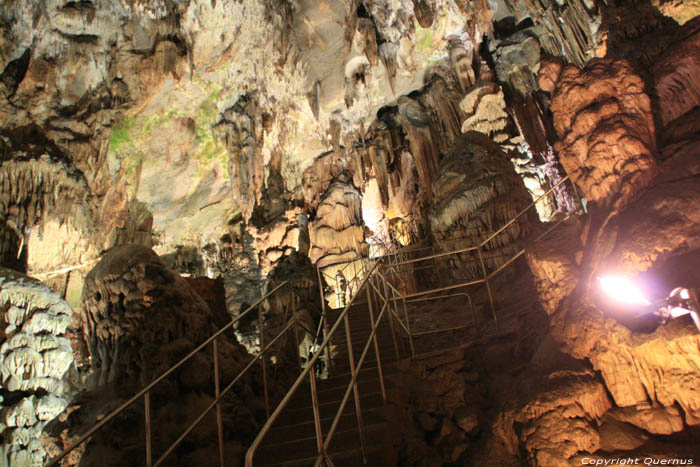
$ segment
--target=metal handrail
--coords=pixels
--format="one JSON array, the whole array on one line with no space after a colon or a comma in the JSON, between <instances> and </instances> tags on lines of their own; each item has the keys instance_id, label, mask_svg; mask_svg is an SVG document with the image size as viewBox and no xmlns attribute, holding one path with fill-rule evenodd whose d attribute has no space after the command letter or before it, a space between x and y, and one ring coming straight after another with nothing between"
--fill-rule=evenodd
<instances>
[{"instance_id":1,"label":"metal handrail","mask_svg":"<svg viewBox=\"0 0 700 467\"><path fill-rule=\"evenodd\" d=\"M553 186L546 192L540 196L532 203L522 210L514 217L502 227L497 230L478 245L466 248L436 254L395 263L393 263L393 266L415 263L432 259L475 251L479 250L484 247L498 235L515 222L519 218L529 210L536 205L536 203L553 192L557 187L569 179L568 175L563 178L563 179Z\"/></svg>"},{"instance_id":2,"label":"metal handrail","mask_svg":"<svg viewBox=\"0 0 700 467\"><path fill-rule=\"evenodd\" d=\"M153 388L179 368L207 346L212 343L216 349L216 339L239 321L250 312L258 307L283 287L290 284L289 281L284 281L265 295L226 325L221 328L197 347L125 402L111 412L99 422L78 438L78 440L65 449L48 463L47 467L54 466L73 450L82 444L105 425L141 398L145 398L146 409L147 447L147 465L151 466L150 425L150 417L149 413L150 403L150 393ZM279 336L279 334L265 349L261 349L260 353L234 379L234 383L257 361ZM213 407L228 390L223 391L211 407ZM214 361L218 364L218 355ZM211 409L207 408L204 415ZM214 379L218 381L218 376ZM161 459L156 464L157 466Z\"/></svg>"},{"instance_id":3,"label":"metal handrail","mask_svg":"<svg viewBox=\"0 0 700 467\"><path fill-rule=\"evenodd\" d=\"M472 280L465 282L435 288L419 292L393 295L390 300L396 302L402 300L406 308L406 299L410 299L480 284L485 284L487 291L494 321L498 323L494 298L490 283L493 278L525 253L525 247L521 249L493 271L488 273L482 252L485 246L509 227L519 218L539 203L544 197L549 196L558 186L570 179L568 175L518 213L504 225L476 246L400 261L392 262L384 267L386 274L401 278L399 266L416 263L439 258L477 251L478 255L473 261L479 260L483 274L482 278ZM539 241L562 223L569 219L572 215L580 212L581 208L579 207L556 222L534 239L535 243ZM396 292L398 292L384 275L378 273L379 277ZM410 333L410 326L409 331L409 338L424 333ZM405 308L406 324L410 324L407 312ZM414 301L427 300L431 298L422 298ZM469 296L470 303L473 312L473 305ZM509 255L503 255L503 259Z\"/></svg>"},{"instance_id":4,"label":"metal handrail","mask_svg":"<svg viewBox=\"0 0 700 467\"><path fill-rule=\"evenodd\" d=\"M350 393L356 385L358 376L370 347L374 340L377 329L390 302L385 301L383 306L376 319L372 324L372 329L367 342L364 347L355 369L353 373L340 405L337 411L323 445L323 452L318 455L314 466L319 466L325 457L340 419L349 399Z\"/></svg>"},{"instance_id":5,"label":"metal handrail","mask_svg":"<svg viewBox=\"0 0 700 467\"><path fill-rule=\"evenodd\" d=\"M342 321L346 321L349 310L358 295L353 297L340 314L335 323L325 337L318 352L316 352L306 367L301 373L282 400L275 409L265 424L261 429L246 453L245 462L245 467L252 467L255 453L272 426L279 417L281 412L287 405L305 379L309 375L312 382L312 386L315 386L315 374L312 370L322 353L323 349L328 348L331 340L338 329ZM366 283L379 265L381 261L376 261L363 280L359 290L366 286ZM322 434L317 431L317 439L320 440ZM359 404L356 404L356 410L359 410ZM348 354L352 359L352 351ZM318 454L325 455L325 451ZM348 344L350 347L350 340L348 339ZM346 324L346 333L348 329Z\"/></svg>"},{"instance_id":6,"label":"metal handrail","mask_svg":"<svg viewBox=\"0 0 700 467\"><path fill-rule=\"evenodd\" d=\"M395 310L390 310L392 314L393 314L397 321L404 331L405 332L410 336L410 332L404 323L403 323L398 315ZM379 292L378 288L370 281L369 283L375 291L376 294L385 301L387 301L387 299L383 296ZM397 290L394 287L387 283L392 289ZM382 275L381 274L377 272L378 275Z\"/></svg>"}]
</instances>

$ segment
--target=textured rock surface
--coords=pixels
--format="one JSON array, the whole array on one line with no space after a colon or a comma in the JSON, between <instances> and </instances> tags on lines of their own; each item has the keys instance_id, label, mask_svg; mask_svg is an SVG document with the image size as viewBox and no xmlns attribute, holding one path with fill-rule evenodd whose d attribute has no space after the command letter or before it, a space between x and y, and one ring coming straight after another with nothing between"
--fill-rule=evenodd
<instances>
[{"instance_id":1,"label":"textured rock surface","mask_svg":"<svg viewBox=\"0 0 700 467\"><path fill-rule=\"evenodd\" d=\"M341 262L348 262L359 258L367 247L363 245L364 237L364 230L361 210L362 206L361 193L351 183L346 176L342 175L330 184L325 194L320 201L314 218L311 222L309 229L311 244L310 259L320 267Z\"/></svg>"},{"instance_id":2,"label":"textured rock surface","mask_svg":"<svg viewBox=\"0 0 700 467\"><path fill-rule=\"evenodd\" d=\"M184 339L193 347L206 339L215 328L209 318L210 312L200 297L196 295L182 278L164 265L149 248L138 246L124 246L110 250L87 276L83 293L83 309L81 314L83 331L97 376L95 384L99 386L124 380L147 382L174 362L169 360L163 350L175 340Z\"/></svg>"},{"instance_id":3,"label":"textured rock surface","mask_svg":"<svg viewBox=\"0 0 700 467\"><path fill-rule=\"evenodd\" d=\"M37 280L4 268L0 268L0 307L3 324L0 340L0 370L3 408L0 412L0 430L3 442L0 463L14 467L43 464L46 458L46 452L39 441L40 435L46 424L61 413L67 405L70 391L66 375L74 360L73 350L66 331L71 323L73 311L63 299Z\"/></svg>"},{"instance_id":4,"label":"textured rock surface","mask_svg":"<svg viewBox=\"0 0 700 467\"><path fill-rule=\"evenodd\" d=\"M677 40L669 47L669 53L656 63L653 70L655 92L658 99L658 107L662 125L665 129L674 121L700 104L700 91L697 80L693 79L700 69L700 20L694 20L679 31Z\"/></svg>"},{"instance_id":5,"label":"textured rock surface","mask_svg":"<svg viewBox=\"0 0 700 467\"><path fill-rule=\"evenodd\" d=\"M433 192L436 203L430 213L430 228L439 248L445 252L478 245L530 203L530 197L509 160L495 144L483 134L471 132L459 137L449 153L441 163L438 175L433 185ZM524 236L528 217L524 217L497 236L484 248L483 257L489 271L496 269L518 250L518 240ZM482 274L477 254L465 253L458 274L471 278Z\"/></svg>"},{"instance_id":6,"label":"textured rock surface","mask_svg":"<svg viewBox=\"0 0 700 467\"><path fill-rule=\"evenodd\" d=\"M536 465L565 465L570 458L579 451L594 452L599 449L600 437L594 422L602 417L611 406L604 384L595 380L591 372L581 372L569 371L550 374L544 387L539 388L538 395L513 411L506 411L502 413L494 429L501 437L514 455L519 442L525 447L530 463ZM514 423L518 423L520 427L518 435L514 430Z\"/></svg>"},{"instance_id":7,"label":"textured rock surface","mask_svg":"<svg viewBox=\"0 0 700 467\"><path fill-rule=\"evenodd\" d=\"M561 140L555 146L563 166L580 188L588 200L607 204L624 203L637 193L639 189L649 183L656 173L656 139L650 100L644 91L644 83L625 61L595 60L582 70L574 66L567 66L561 72L554 93L551 110L554 115L554 126Z\"/></svg>"},{"instance_id":8,"label":"textured rock surface","mask_svg":"<svg viewBox=\"0 0 700 467\"><path fill-rule=\"evenodd\" d=\"M142 246L125 246L111 249L86 278L82 313L83 335L90 352L92 372L85 389L79 393L61 416L49 428L41 441L53 456L76 440L79 434L126 400L138 389L178 361L231 319L222 300L222 291L210 298L216 305L213 309L178 275L164 264L153 251ZM197 354L151 391L151 421L162 435L153 437L154 451L162 452L213 399L214 378L212 353L205 351ZM144 416L142 407L134 406L70 457L66 464L110 462L116 465L131 465L134 460L122 455L120 443L125 441L144 450L145 433L140 422ZM259 411L264 409L260 394L258 369L241 378L237 386L222 400L222 410L227 414L223 422L224 440L231 455L239 456L242 443L254 432ZM218 341L221 382L230 382L252 358L237 342L233 333L224 333ZM212 411L190 436L197 448L212 450L217 439L215 418ZM178 449L178 456L170 461L177 465L191 465L192 456L197 456L195 448L185 446ZM207 289L205 284L199 284L198 289Z\"/></svg>"},{"instance_id":9,"label":"textured rock surface","mask_svg":"<svg viewBox=\"0 0 700 467\"><path fill-rule=\"evenodd\" d=\"M589 361L599 373L614 406L607 413L600 429L601 449L612 450L618 449L638 453L654 452L649 440L653 435L668 435L682 431L700 422L698 415L697 370L700 357L697 331L689 319L680 318L664 325L652 319L635 318L630 309L602 298L597 286L596 276L614 273L636 276L645 286L645 294L651 299L662 299L677 283L696 288L699 279L694 269L700 245L696 241L699 220L690 206L696 203L698 166L692 155L696 143L693 131L695 112L686 108L681 100L678 107L668 106L669 111L679 112L660 152L668 155L665 162L652 170L656 175L651 185L637 188L636 199L615 214L595 209L580 227L572 224L558 240L547 245L533 246L528 256L545 308L552 316L552 336L560 343L562 351Z\"/></svg>"},{"instance_id":10,"label":"textured rock surface","mask_svg":"<svg viewBox=\"0 0 700 467\"><path fill-rule=\"evenodd\" d=\"M420 369L444 388L419 383L414 390L416 441L407 461L503 466L527 463L548 466L580 461L582 453L605 457L608 450L649 452L658 442L672 444L691 436L697 421L697 344L686 319L656 329L622 318L623 326L604 316L615 314L596 301L594 275L613 269L660 272L677 283L693 277L683 256L696 254L700 130L697 2L670 0L631 1L473 0L261 0L107 1L31 0L5 3L0 13L0 262L42 278L48 286L77 305L86 271L105 257L86 282L85 331L99 393L83 393L44 440L55 452L133 388L138 387L298 268L314 276L305 255L334 279L338 263L357 265L359 257L434 239L441 250L473 246L512 217L550 184L569 174L586 195L591 215L569 223L545 243L529 246L528 259L546 315L527 314L540 305L513 306L506 315L521 316L481 349L482 371L474 378L471 365L449 361ZM165 426L162 439L177 437L178 414L189 415L212 399L208 355L177 375L154 400L154 410ZM539 393L525 394L512 406L498 387L511 389L532 372L529 337L545 335L548 316L561 349L583 360L583 368L554 367L530 380ZM255 385L246 380L237 396L226 402L226 449L236 457L261 408ZM142 433L128 430L144 417L136 411L87 449L83 463L116 464L124 446L142 450ZM212 314L171 268L182 274L223 278L226 305ZM491 271L518 248L530 220L522 219L485 250L486 267ZM210 421L177 456L182 465L206 464L214 422ZM8 424L29 423L43 393L17 407L5 400ZM477 255L463 255L440 278L481 274ZM222 344L228 376L241 366L242 349ZM543 208L545 221L571 209L559 199ZM290 310L287 302L264 309L269 324ZM314 328L315 316L298 301L298 322ZM90 361L76 344L76 365L90 372ZM480 383L488 386L490 408L481 403ZM529 287L510 286L534 300ZM140 243L126 255L119 247ZM486 135L472 141L474 129ZM576 396L587 402L574 408Z\"/></svg>"}]
</instances>

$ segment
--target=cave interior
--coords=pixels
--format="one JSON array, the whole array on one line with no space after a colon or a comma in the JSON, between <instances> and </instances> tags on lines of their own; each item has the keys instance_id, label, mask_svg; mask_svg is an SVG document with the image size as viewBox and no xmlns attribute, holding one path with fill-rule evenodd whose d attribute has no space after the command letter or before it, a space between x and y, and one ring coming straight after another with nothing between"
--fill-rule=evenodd
<instances>
[{"instance_id":1,"label":"cave interior","mask_svg":"<svg viewBox=\"0 0 700 467\"><path fill-rule=\"evenodd\" d=\"M691 0L26 0L0 2L0 466L465 466L700 465L700 2Z\"/></svg>"}]
</instances>

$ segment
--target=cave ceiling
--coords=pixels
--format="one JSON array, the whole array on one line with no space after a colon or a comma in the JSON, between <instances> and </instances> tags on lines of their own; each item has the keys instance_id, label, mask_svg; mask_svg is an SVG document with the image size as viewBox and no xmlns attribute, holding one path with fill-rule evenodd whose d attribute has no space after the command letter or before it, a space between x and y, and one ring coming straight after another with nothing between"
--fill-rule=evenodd
<instances>
[{"instance_id":1,"label":"cave ceiling","mask_svg":"<svg viewBox=\"0 0 700 467\"><path fill-rule=\"evenodd\" d=\"M461 90L484 78L477 63L488 62L498 81L507 85L511 108L539 88L535 75L546 53L581 67L594 57L618 54L640 62L647 58L631 52L628 41L691 19L700 7L693 2L641 2L637 13L615 1L606 8L593 1L555 2L436 0L324 1L320 0L239 2L233 1L50 1L5 2L0 13L0 95L3 160L33 159L45 153L81 178L83 203L90 205L90 213L72 227L93 240L53 265L29 258L37 271L84 263L117 244L132 242L152 224L153 238L148 240L160 254L172 253L178 248L199 248L221 239L233 219L250 220L256 207L267 209L263 197L288 195L280 212L302 203L305 172L319 155L333 151L348 159L352 148L366 143L380 110L400 106L414 92L424 93L438 75ZM388 202L386 175L373 166L370 176L354 177L362 192L369 178L376 178L386 208L404 216L409 213ZM530 145L542 143L518 122L529 118L510 108L509 112ZM40 213L21 227L36 234L46 219ZM437 140L453 138L438 128L431 137ZM420 151L410 131L411 152ZM429 163L424 178L433 176ZM427 98L440 101L436 91ZM424 192L431 193L426 179Z\"/></svg>"}]
</instances>

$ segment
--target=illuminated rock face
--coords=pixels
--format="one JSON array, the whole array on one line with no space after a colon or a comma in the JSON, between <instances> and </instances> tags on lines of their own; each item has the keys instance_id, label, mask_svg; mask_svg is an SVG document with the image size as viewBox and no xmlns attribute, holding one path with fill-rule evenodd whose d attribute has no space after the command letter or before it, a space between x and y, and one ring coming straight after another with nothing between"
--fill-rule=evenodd
<instances>
[{"instance_id":1,"label":"illuminated rock face","mask_svg":"<svg viewBox=\"0 0 700 467\"><path fill-rule=\"evenodd\" d=\"M330 184L325 194L321 199L309 229L311 246L309 258L321 268L331 264L353 261L361 257L366 249L364 242L364 230L362 218L362 199L360 191L351 184L347 177L342 176Z\"/></svg>"},{"instance_id":2,"label":"illuminated rock face","mask_svg":"<svg viewBox=\"0 0 700 467\"><path fill-rule=\"evenodd\" d=\"M580 451L595 452L600 448L600 436L594 421L602 417L612 405L603 384L596 380L592 372L569 370L550 375L537 395L525 404L501 413L494 428L494 432L502 439L510 451L515 454L520 444L524 446L530 464L543 466L566 465L571 457ZM513 428L516 423L520 427L517 434Z\"/></svg>"},{"instance_id":3,"label":"illuminated rock face","mask_svg":"<svg viewBox=\"0 0 700 467\"><path fill-rule=\"evenodd\" d=\"M43 464L47 454L38 439L45 425L63 411L68 403L68 384L65 376L74 359L70 340L66 336L66 330L71 323L73 312L66 302L39 281L0 267L0 317L2 321L2 330L0 334L0 380L3 390L3 408L0 414L0 430L3 435L0 457L0 463L14 467Z\"/></svg>"},{"instance_id":4,"label":"illuminated rock face","mask_svg":"<svg viewBox=\"0 0 700 467\"><path fill-rule=\"evenodd\" d=\"M579 359L586 360L599 372L612 406L602 417L599 430L601 450L641 452L647 440L655 435L669 435L700 424L700 398L696 389L699 383L700 338L690 318L678 318L660 327L656 321L633 318L632 312L602 298L596 277L612 273L631 275L645 273L650 279L644 292L650 299L662 299L677 285L697 287L700 282L696 269L699 251L700 219L695 208L700 203L699 194L697 154L697 112L694 106L695 84L688 81L687 73L695 67L693 50L697 39L692 24L688 24L670 53L682 50L688 53L677 57L678 68L671 68L667 57L661 58L653 68L655 92L660 102L658 120L663 127L654 132L662 136L659 153L663 162L649 165L645 172L638 171L644 164L630 163L637 172L613 171L602 178L629 200L611 216L607 210L594 210L590 218L571 222L564 232L547 244L533 245L527 255L545 309L551 316L551 334L563 351ZM609 92L609 75L602 70L627 66L623 63L596 62L593 66L603 67L598 80L589 81L583 94L595 88L606 98L588 112L588 123L593 129L587 141L594 141L604 128L621 130L620 122L637 125L637 144L653 128L643 123L651 121L651 108L644 114L647 98L631 101L627 109L633 115L617 115L608 122L599 119L603 108L624 97L613 98ZM584 121L580 112L570 120L574 132ZM622 80L619 89L640 89ZM558 117L555 111L555 124L562 124L561 115L573 115L566 111ZM584 189L587 177L579 177L579 184ZM575 112L577 100L570 94L573 104L569 107ZM581 454L569 458L569 462L580 460ZM621 185L624 180L631 181L627 188Z\"/></svg>"},{"instance_id":5,"label":"illuminated rock face","mask_svg":"<svg viewBox=\"0 0 700 467\"><path fill-rule=\"evenodd\" d=\"M643 338L604 318L587 293L589 273L614 264L628 271L653 269L668 258L697 250L700 108L697 3L677 0L623 1L437 0L260 0L244 2L233 0L27 0L3 3L0 20L0 263L33 274L80 265L46 284L76 297L82 273L106 256L87 281L82 315L95 371L92 386L115 384L119 390L140 386L213 330L211 315L182 281L147 249L123 246L138 243L172 259L171 265L182 274L223 276L230 315L256 300L271 271L288 266L314 272L293 252L298 249L333 278L332 263L353 261L366 254L369 230L407 245L431 236L443 251L477 244L530 202L518 176L532 194L542 194L541 155L556 142L556 155L593 205L594 220L573 221L553 240L529 248L528 257L543 308L552 321L552 333L567 352L590 363L599 373L576 371L550 378L552 385L507 411L501 437L530 464L561 465L577 453L603 449L629 449L650 433L674 433L697 420L696 342L682 320ZM463 386L457 383L445 396L437 443L445 462L457 463L474 431L473 413L452 413ZM193 365L192 376L168 387L178 394L160 413L175 427L179 406L191 409L207 402L205 370L212 364L204 359ZM16 405L8 400L0 419L18 433L52 403L35 393ZM518 249L527 225L519 222L485 249L486 268L493 270ZM482 275L477 257L464 255L449 272L466 278ZM114 446L93 452L83 462L108 463L100 454L122 455ZM53 447L62 446L85 421L64 413L72 430ZM76 403L69 411L101 415L103 408ZM625 440L603 439L623 425L631 435ZM8 373L22 369L18 359L2 356ZM35 379L10 378L2 386L22 387ZM582 395L586 407L574 411L571 394ZM200 466L203 456L184 456L182 464ZM60 370L68 358L59 352L51 360ZM609 220L600 209L614 208L619 216ZM28 312L10 306L7 316ZM206 445L210 431L194 441ZM254 431L245 415L243 431ZM681 30L669 17L687 25ZM485 136L461 135L475 130Z\"/></svg>"},{"instance_id":6,"label":"illuminated rock face","mask_svg":"<svg viewBox=\"0 0 700 467\"><path fill-rule=\"evenodd\" d=\"M601 60L592 60L583 70L571 65L563 68L558 78L552 101L551 110L554 116L554 126L560 139L555 148L566 171L579 186L588 200L606 204L625 203L654 178L657 169L654 157L656 150L656 137L651 108L651 101L644 91L644 82L625 61Z\"/></svg>"},{"instance_id":7,"label":"illuminated rock face","mask_svg":"<svg viewBox=\"0 0 700 467\"><path fill-rule=\"evenodd\" d=\"M458 137L449 153L441 162L437 177L433 183L433 193L436 203L430 214L430 227L440 251L449 251L477 246L491 234L504 225L530 203L530 197L508 158L489 138L479 133L471 132ZM507 260L519 249L518 240L524 236L528 217L524 216L484 247L484 260L489 271L493 271ZM473 254L466 254L457 274L462 274L465 278L483 275L478 257Z\"/></svg>"}]
</instances>

